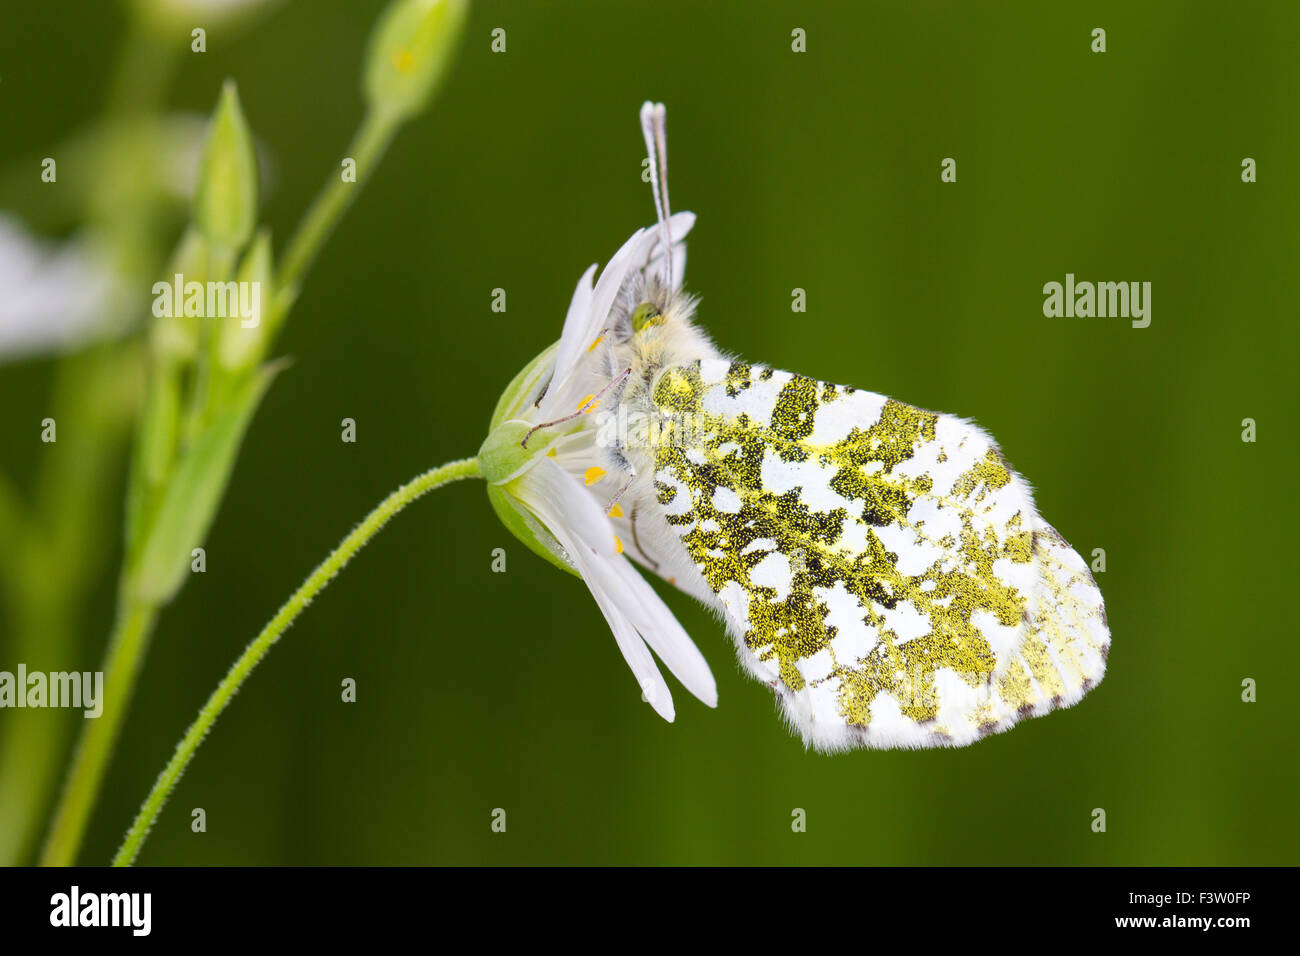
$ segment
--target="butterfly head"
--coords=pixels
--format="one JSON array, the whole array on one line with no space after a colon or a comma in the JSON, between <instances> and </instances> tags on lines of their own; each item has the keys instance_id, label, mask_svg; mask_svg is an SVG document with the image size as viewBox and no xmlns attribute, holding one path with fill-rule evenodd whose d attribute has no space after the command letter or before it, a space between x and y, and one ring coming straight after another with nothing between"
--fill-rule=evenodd
<instances>
[{"instance_id":1,"label":"butterfly head","mask_svg":"<svg viewBox=\"0 0 1300 956\"><path fill-rule=\"evenodd\" d=\"M643 301L632 313L630 320L632 331L634 335L644 330L647 326L662 323L664 315L663 311L656 303L649 301Z\"/></svg>"}]
</instances>

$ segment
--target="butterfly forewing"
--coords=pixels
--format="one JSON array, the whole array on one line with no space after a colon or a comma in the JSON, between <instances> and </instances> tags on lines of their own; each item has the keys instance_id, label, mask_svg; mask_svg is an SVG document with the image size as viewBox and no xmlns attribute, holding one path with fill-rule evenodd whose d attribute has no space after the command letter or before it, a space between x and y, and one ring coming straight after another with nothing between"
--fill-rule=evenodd
<instances>
[{"instance_id":1,"label":"butterfly forewing","mask_svg":"<svg viewBox=\"0 0 1300 956\"><path fill-rule=\"evenodd\" d=\"M961 745L1081 698L1103 675L1110 640L1100 594L1082 558L1037 514L1030 490L983 431L968 422L877 395L747 363L709 360L666 368L652 390L657 411L681 425L655 449L655 486L660 506L724 614L746 669L772 687L807 742L821 748Z\"/></svg>"}]
</instances>

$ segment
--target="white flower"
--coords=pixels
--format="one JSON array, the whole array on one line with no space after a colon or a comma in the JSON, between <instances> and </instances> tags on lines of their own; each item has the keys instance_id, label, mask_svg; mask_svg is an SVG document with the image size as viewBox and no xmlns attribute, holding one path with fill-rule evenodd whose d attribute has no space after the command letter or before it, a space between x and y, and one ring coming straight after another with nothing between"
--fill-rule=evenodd
<instances>
[{"instance_id":1,"label":"white flower","mask_svg":"<svg viewBox=\"0 0 1300 956\"><path fill-rule=\"evenodd\" d=\"M692 213L681 213L654 228L638 230L619 250L592 286L595 264L582 276L574 293L559 342L531 364L511 386L493 418L493 434L479 454L493 503L507 525L535 550L581 576L609 624L619 648L643 690L643 697L666 721L675 718L671 693L650 652L654 652L691 693L712 708L717 702L716 685L704 657L660 597L630 564L611 517L622 517L618 490L606 472L608 450L598 446L596 408L616 399L621 379L609 366L608 350L596 348L612 325L612 313L628 307L630 293L653 281L679 288L686 254L682 240L695 222ZM661 236L672 236L672 270L666 271Z\"/></svg>"},{"instance_id":2,"label":"white flower","mask_svg":"<svg viewBox=\"0 0 1300 956\"><path fill-rule=\"evenodd\" d=\"M19 220L0 213L0 361L48 351L68 349L119 330L113 318L120 312L121 282L89 242L75 239L60 243L39 240L31 235Z\"/></svg>"},{"instance_id":3,"label":"white flower","mask_svg":"<svg viewBox=\"0 0 1300 956\"><path fill-rule=\"evenodd\" d=\"M236 18L268 4L268 0L146 0L145 9L154 16L163 17L176 21L197 17L206 18L206 22L201 22L195 25L207 26L207 22L221 22L228 18Z\"/></svg>"}]
</instances>

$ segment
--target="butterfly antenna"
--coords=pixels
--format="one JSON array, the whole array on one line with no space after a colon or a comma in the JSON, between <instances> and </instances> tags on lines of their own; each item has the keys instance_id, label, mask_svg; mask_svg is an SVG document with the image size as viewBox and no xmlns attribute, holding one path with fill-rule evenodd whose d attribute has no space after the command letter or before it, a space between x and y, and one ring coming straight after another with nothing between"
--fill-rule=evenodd
<instances>
[{"instance_id":1,"label":"butterfly antenna","mask_svg":"<svg viewBox=\"0 0 1300 956\"><path fill-rule=\"evenodd\" d=\"M663 104L647 102L641 108L640 118L648 157L653 196L660 230L665 282L668 290L673 290L672 259L672 243L669 221L671 214L668 190L668 173L666 139L666 109Z\"/></svg>"}]
</instances>

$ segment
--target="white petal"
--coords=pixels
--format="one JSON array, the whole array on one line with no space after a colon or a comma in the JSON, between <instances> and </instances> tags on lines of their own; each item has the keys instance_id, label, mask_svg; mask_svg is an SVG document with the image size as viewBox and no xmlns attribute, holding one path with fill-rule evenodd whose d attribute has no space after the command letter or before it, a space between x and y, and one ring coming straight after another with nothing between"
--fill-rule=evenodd
<instances>
[{"instance_id":1,"label":"white petal","mask_svg":"<svg viewBox=\"0 0 1300 956\"><path fill-rule=\"evenodd\" d=\"M593 288L592 284L597 266L594 262L579 279L566 314L554 365L552 369L552 379L541 407L548 413L554 409L554 397L571 373L573 365L591 344L587 332Z\"/></svg>"},{"instance_id":2,"label":"white petal","mask_svg":"<svg viewBox=\"0 0 1300 956\"><path fill-rule=\"evenodd\" d=\"M657 233L652 229L640 229L623 245L603 271L595 287L591 308L590 330L593 337L607 319L617 296L631 272L640 267L657 241Z\"/></svg>"},{"instance_id":3,"label":"white petal","mask_svg":"<svg viewBox=\"0 0 1300 956\"><path fill-rule=\"evenodd\" d=\"M611 628L618 646L639 684L643 697L661 717L670 722L676 717L671 693L644 641L625 614L616 599L612 598L603 585L607 562L595 558L584 567L579 561L579 570Z\"/></svg>"},{"instance_id":4,"label":"white petal","mask_svg":"<svg viewBox=\"0 0 1300 956\"><path fill-rule=\"evenodd\" d=\"M613 562L626 562L614 552L612 527L593 497L583 491L577 480L549 459L544 459L524 476L519 487L520 499L557 539L590 590L612 631L619 648L642 689L643 698L665 719L671 722L675 715L671 693L643 640L628 615L628 609L617 596L619 582L609 567Z\"/></svg>"},{"instance_id":5,"label":"white petal","mask_svg":"<svg viewBox=\"0 0 1300 956\"><path fill-rule=\"evenodd\" d=\"M519 479L519 499L559 538L559 530L567 531L571 541L587 554L612 558L616 556L613 527L593 497L585 491L576 478L568 473L552 459L544 457ZM574 550L566 543L566 550Z\"/></svg>"},{"instance_id":6,"label":"white petal","mask_svg":"<svg viewBox=\"0 0 1300 956\"><path fill-rule=\"evenodd\" d=\"M692 229L696 221L695 213L688 211L683 211L673 214L669 219L670 235L674 246L685 238ZM656 250L657 254L662 250Z\"/></svg>"},{"instance_id":7,"label":"white petal","mask_svg":"<svg viewBox=\"0 0 1300 956\"><path fill-rule=\"evenodd\" d=\"M673 251L673 290L678 291L682 288L685 271L686 249L684 239L694 226L697 217L691 212L685 211L672 215L669 220L669 228ZM662 242L657 241L650 253L650 260L643 271L647 276L658 275L662 281L664 261Z\"/></svg>"},{"instance_id":8,"label":"white petal","mask_svg":"<svg viewBox=\"0 0 1300 956\"><path fill-rule=\"evenodd\" d=\"M520 492L524 502L559 540L596 599L649 702L668 720L672 711L671 696L642 641L649 645L687 690L711 708L717 706L717 687L706 660L661 598L622 555L617 554L612 547L615 530L594 496L552 460L546 459L523 477Z\"/></svg>"},{"instance_id":9,"label":"white petal","mask_svg":"<svg viewBox=\"0 0 1300 956\"><path fill-rule=\"evenodd\" d=\"M680 291L683 285L686 267L686 259L687 253L685 243L678 243L674 245L673 256L673 278L674 276L673 289L674 292Z\"/></svg>"},{"instance_id":10,"label":"white petal","mask_svg":"<svg viewBox=\"0 0 1300 956\"><path fill-rule=\"evenodd\" d=\"M573 411L566 402L561 406L561 397L568 394L566 386L577 367L587 357L587 351L606 321L617 294L627 276L637 265L645 254L647 242L653 242L653 235L642 229L629 238L605 267L591 295L585 314L575 316L572 324L566 319L556 360L554 378L540 409L541 420L547 420Z\"/></svg>"},{"instance_id":11,"label":"white petal","mask_svg":"<svg viewBox=\"0 0 1300 956\"><path fill-rule=\"evenodd\" d=\"M658 251L661 244L657 227L638 230L628 239L605 267L593 290L588 291L593 266L580 281L566 316L551 383L539 409L539 419L545 421L561 417L576 410L576 403L586 396L587 388L575 380L574 375L586 360L590 347L605 326L616 297L632 272L649 268L663 257ZM684 267L684 245L681 249L681 261L678 267L678 239L687 236L697 219L692 212L680 212L669 219L674 244L674 283L679 289Z\"/></svg>"},{"instance_id":12,"label":"white petal","mask_svg":"<svg viewBox=\"0 0 1300 956\"><path fill-rule=\"evenodd\" d=\"M672 287L674 292L681 290L684 280L686 261L686 243L675 241L673 245L673 280ZM646 275L657 275L662 282L664 261L662 254L656 254L645 270Z\"/></svg>"},{"instance_id":13,"label":"white petal","mask_svg":"<svg viewBox=\"0 0 1300 956\"><path fill-rule=\"evenodd\" d=\"M717 707L717 689L707 661L668 607L649 583L645 581L626 559L617 559L610 564L622 588L614 594L626 610L633 625L674 676L696 697L710 707Z\"/></svg>"}]
</instances>

